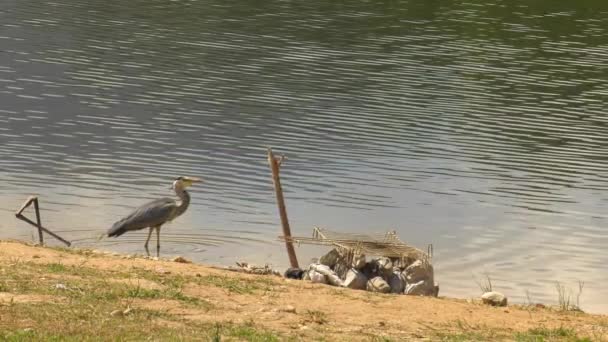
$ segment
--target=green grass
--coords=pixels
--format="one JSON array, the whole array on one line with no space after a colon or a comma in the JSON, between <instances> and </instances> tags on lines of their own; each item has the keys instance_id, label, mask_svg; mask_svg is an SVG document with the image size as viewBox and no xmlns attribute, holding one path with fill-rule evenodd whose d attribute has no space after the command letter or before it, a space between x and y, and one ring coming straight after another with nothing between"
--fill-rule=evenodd
<instances>
[{"instance_id":1,"label":"green grass","mask_svg":"<svg viewBox=\"0 0 608 342\"><path fill-rule=\"evenodd\" d=\"M67 270L66 266L60 263L49 263L51 264L47 264L47 271L51 273L65 273Z\"/></svg>"},{"instance_id":2,"label":"green grass","mask_svg":"<svg viewBox=\"0 0 608 342\"><path fill-rule=\"evenodd\" d=\"M56 300L32 303L14 302L0 304L0 341L29 341L40 340L49 341L152 340L173 341L196 340L208 341L213 340L280 341L279 335L251 324L223 324L217 327L212 324L184 320L181 316L168 314L164 309L154 310L136 307L127 315L109 315L116 310L123 311L136 300L170 299L206 311L213 309L213 305L201 298L186 295L183 291L185 285L200 281L240 292L250 293L259 289L264 289L267 284L266 280L246 282L220 277L187 277L169 274L158 274L149 270L103 271L83 266L72 266L59 263L42 264L11 259L9 264L0 264L0 290L22 295L52 295ZM124 279L138 280L142 278L158 284L158 288L149 288L117 281ZM172 323L167 329L167 322Z\"/></svg>"},{"instance_id":3,"label":"green grass","mask_svg":"<svg viewBox=\"0 0 608 342\"><path fill-rule=\"evenodd\" d=\"M101 300L110 301L136 299L172 299L191 305L201 306L207 309L212 308L211 304L199 298L188 296L183 293L183 286L188 282L180 276L163 280L162 289L150 289L117 282L106 281L111 278L118 279L132 279L128 273L102 271L82 266L67 266L58 263L40 264L29 262L21 262L2 266L3 273L0 273L0 291L22 294L52 295L82 301L97 301ZM59 276L57 277L40 276L49 273Z\"/></svg>"},{"instance_id":4,"label":"green grass","mask_svg":"<svg viewBox=\"0 0 608 342\"><path fill-rule=\"evenodd\" d=\"M504 340L507 336L504 332L488 329L485 330L473 331L449 332L441 333L437 333L438 341L453 342L478 341L499 341Z\"/></svg>"},{"instance_id":5,"label":"green grass","mask_svg":"<svg viewBox=\"0 0 608 342\"><path fill-rule=\"evenodd\" d=\"M583 342L591 342L591 339L584 337L579 337L576 332L572 329L562 327L551 329L543 327L540 327L531 329L526 332L520 333L515 334L516 341L523 342L533 342L556 341Z\"/></svg>"},{"instance_id":6,"label":"green grass","mask_svg":"<svg viewBox=\"0 0 608 342\"><path fill-rule=\"evenodd\" d=\"M430 327L435 333L436 340L453 342L476 341L507 341L530 342L555 342L559 341L564 342L592 342L591 338L579 336L575 330L567 327L551 328L540 326L527 331L514 333L506 328L494 328L484 325L476 324L472 324L464 320L457 320L450 324L441 326L441 328ZM598 340L603 342L603 339L594 338L593 341Z\"/></svg>"},{"instance_id":7,"label":"green grass","mask_svg":"<svg viewBox=\"0 0 608 342\"><path fill-rule=\"evenodd\" d=\"M279 337L271 332L265 331L261 331L251 326L245 325L238 326L230 326L225 329L220 329L220 332L225 334L228 336L246 340L246 341L259 342L272 342L279 341Z\"/></svg>"},{"instance_id":8,"label":"green grass","mask_svg":"<svg viewBox=\"0 0 608 342\"><path fill-rule=\"evenodd\" d=\"M318 310L306 310L305 315L304 322L307 323L326 324L328 321L326 313Z\"/></svg>"},{"instance_id":9,"label":"green grass","mask_svg":"<svg viewBox=\"0 0 608 342\"><path fill-rule=\"evenodd\" d=\"M106 341L137 341L141 340L168 341L183 341L188 340L207 341L216 340L275 341L283 340L277 334L254 326L234 324L215 325L182 320L178 317L149 310L136 310L130 315L122 317L112 317L107 313L113 306L99 302L97 306L90 306L83 303L57 304L40 304L16 304L0 307L0 313L4 318L3 323L0 327L0 341L7 341ZM170 330L163 322L172 322Z\"/></svg>"},{"instance_id":10,"label":"green grass","mask_svg":"<svg viewBox=\"0 0 608 342\"><path fill-rule=\"evenodd\" d=\"M534 328L524 332L520 332L513 334L505 330L495 329L478 326L474 327L465 323L463 324L458 324L458 331L452 332L436 332L436 336L439 341L454 342L477 341L503 341L503 340L523 342L547 342L551 341L572 342L591 342L592 340L587 337L581 337L572 329L562 327L553 329L542 327Z\"/></svg>"}]
</instances>

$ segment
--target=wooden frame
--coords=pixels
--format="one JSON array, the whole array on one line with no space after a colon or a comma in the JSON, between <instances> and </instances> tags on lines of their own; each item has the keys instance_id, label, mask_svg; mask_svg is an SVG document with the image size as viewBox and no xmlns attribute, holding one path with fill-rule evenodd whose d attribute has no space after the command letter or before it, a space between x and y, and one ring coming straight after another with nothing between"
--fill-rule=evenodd
<instances>
[{"instance_id":1,"label":"wooden frame","mask_svg":"<svg viewBox=\"0 0 608 342\"><path fill-rule=\"evenodd\" d=\"M29 224L34 226L38 228L39 241L40 245L44 245L43 232L47 233L56 239L67 245L69 247L72 243L64 239L47 229L42 226L41 223L39 204L38 198L34 196L30 196L23 204L19 210L15 213L15 217ZM35 210L36 218L36 222L34 222L22 214L25 209L29 207L33 202Z\"/></svg>"}]
</instances>

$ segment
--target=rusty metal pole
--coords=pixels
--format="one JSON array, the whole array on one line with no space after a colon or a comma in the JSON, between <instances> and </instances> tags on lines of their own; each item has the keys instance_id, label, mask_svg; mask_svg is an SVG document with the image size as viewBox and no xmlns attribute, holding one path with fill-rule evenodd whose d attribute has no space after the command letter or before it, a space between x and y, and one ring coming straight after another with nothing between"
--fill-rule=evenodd
<instances>
[{"instance_id":1,"label":"rusty metal pole","mask_svg":"<svg viewBox=\"0 0 608 342\"><path fill-rule=\"evenodd\" d=\"M271 148L268 148L268 161L272 174L273 183L282 226L287 252L291 266L295 268L299 267L294 247L291 238L291 233L286 210L279 174L280 166L284 158L283 157L277 158L273 155Z\"/></svg>"},{"instance_id":2,"label":"rusty metal pole","mask_svg":"<svg viewBox=\"0 0 608 342\"><path fill-rule=\"evenodd\" d=\"M37 226L39 235L39 242L42 247L44 245L43 236L41 221L39 206L38 200L36 197L33 202L34 204L35 211L36 217Z\"/></svg>"}]
</instances>

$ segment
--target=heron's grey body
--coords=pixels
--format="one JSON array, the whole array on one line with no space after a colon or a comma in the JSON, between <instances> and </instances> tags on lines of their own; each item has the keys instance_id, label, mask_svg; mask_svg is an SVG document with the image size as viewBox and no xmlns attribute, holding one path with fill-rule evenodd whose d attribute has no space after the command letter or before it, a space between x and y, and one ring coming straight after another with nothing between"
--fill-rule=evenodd
<instances>
[{"instance_id":1,"label":"heron's grey body","mask_svg":"<svg viewBox=\"0 0 608 342\"><path fill-rule=\"evenodd\" d=\"M163 198L152 201L141 206L135 210L129 215L118 221L108 230L107 235L110 237L117 237L129 231L140 230L146 228L150 229L145 245L144 246L149 256L148 244L153 230L157 231L157 256L159 256L160 246L160 229L163 224L171 221L185 212L190 204L190 194L184 189L194 182L198 182L201 180L185 177L179 177L173 184L173 188L179 199L167 198Z\"/></svg>"}]
</instances>

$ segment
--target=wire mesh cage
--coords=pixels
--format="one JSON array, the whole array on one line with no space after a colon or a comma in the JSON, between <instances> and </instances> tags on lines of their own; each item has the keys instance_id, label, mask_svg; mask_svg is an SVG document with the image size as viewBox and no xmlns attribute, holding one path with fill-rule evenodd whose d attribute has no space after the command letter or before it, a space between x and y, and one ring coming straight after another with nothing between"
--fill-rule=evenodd
<instances>
[{"instance_id":1,"label":"wire mesh cage","mask_svg":"<svg viewBox=\"0 0 608 342\"><path fill-rule=\"evenodd\" d=\"M424 262L430 262L432 257L432 245L428 246L427 253L415 247L411 246L400 240L396 231L380 232L375 232L363 234L337 232L319 227L314 227L312 237L290 237L280 236L279 239L292 242L299 245L304 244L332 246L339 250L344 257L350 262L356 255L377 256L387 257L394 260L400 260L407 264L413 260L420 260Z\"/></svg>"}]
</instances>

